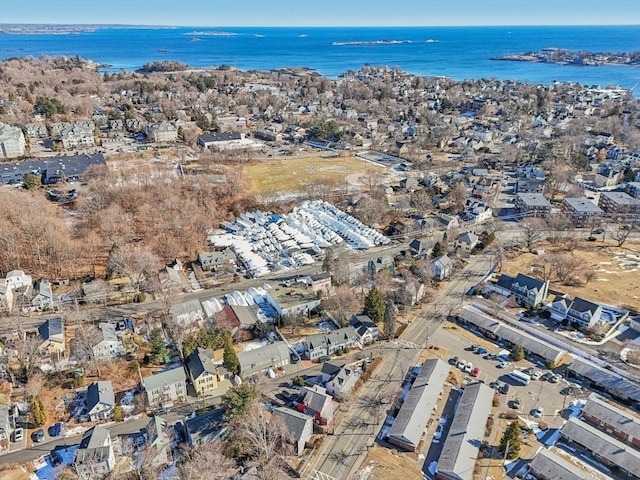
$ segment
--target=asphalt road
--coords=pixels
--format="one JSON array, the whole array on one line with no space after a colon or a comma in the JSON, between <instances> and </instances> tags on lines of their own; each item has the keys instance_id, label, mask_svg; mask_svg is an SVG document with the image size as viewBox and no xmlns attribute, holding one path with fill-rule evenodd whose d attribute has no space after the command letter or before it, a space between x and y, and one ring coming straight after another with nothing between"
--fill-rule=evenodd
<instances>
[{"instance_id":1,"label":"asphalt road","mask_svg":"<svg viewBox=\"0 0 640 480\"><path fill-rule=\"evenodd\" d=\"M480 255L471 258L465 268L454 276L436 295L434 301L427 306L421 316L417 318L405 329L397 343L383 345L383 359L370 381L365 384L357 397L349 400L347 410L338 415L333 436L326 436L322 445L307 464L304 474L318 479L335 479L352 478L366 456L367 451L372 445L386 415L379 415L379 411L375 406L388 401L389 385L396 388L392 390L393 394L400 390L404 378L410 368L417 363L421 352L437 329L451 311L461 306L466 292L482 280L491 267L491 255Z\"/></svg>"}]
</instances>

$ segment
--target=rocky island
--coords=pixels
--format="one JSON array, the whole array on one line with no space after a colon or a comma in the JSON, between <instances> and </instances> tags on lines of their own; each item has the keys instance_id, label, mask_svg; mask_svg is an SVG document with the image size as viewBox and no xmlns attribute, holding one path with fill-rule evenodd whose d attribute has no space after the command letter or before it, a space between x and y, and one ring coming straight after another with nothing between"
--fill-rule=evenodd
<instances>
[{"instance_id":1,"label":"rocky island","mask_svg":"<svg viewBox=\"0 0 640 480\"><path fill-rule=\"evenodd\" d=\"M601 65L625 65L636 66L640 65L640 52L625 52L617 53L574 51L565 49L553 48L546 48L535 52L521 53L490 58L491 60L510 61L517 61L560 64L565 65L597 66Z\"/></svg>"}]
</instances>

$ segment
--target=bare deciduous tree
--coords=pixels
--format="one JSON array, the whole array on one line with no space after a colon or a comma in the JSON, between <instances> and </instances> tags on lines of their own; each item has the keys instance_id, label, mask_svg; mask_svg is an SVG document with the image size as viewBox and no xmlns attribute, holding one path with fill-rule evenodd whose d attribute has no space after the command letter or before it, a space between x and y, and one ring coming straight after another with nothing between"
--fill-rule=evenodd
<instances>
[{"instance_id":1,"label":"bare deciduous tree","mask_svg":"<svg viewBox=\"0 0 640 480\"><path fill-rule=\"evenodd\" d=\"M97 326L82 323L77 326L74 333L75 354L79 361L89 364L93 364L99 378L101 374L99 364L99 360L96 355L94 348L99 341L100 332Z\"/></svg>"},{"instance_id":2,"label":"bare deciduous tree","mask_svg":"<svg viewBox=\"0 0 640 480\"><path fill-rule=\"evenodd\" d=\"M213 442L200 445L183 453L177 467L177 475L180 480L199 480L203 478L214 480L225 480L231 477L236 469L236 462L223 453L221 442Z\"/></svg>"},{"instance_id":3,"label":"bare deciduous tree","mask_svg":"<svg viewBox=\"0 0 640 480\"><path fill-rule=\"evenodd\" d=\"M612 237L616 242L618 247L622 247L628 238L631 232L631 228L627 225L618 225L613 232Z\"/></svg>"},{"instance_id":4,"label":"bare deciduous tree","mask_svg":"<svg viewBox=\"0 0 640 480\"><path fill-rule=\"evenodd\" d=\"M362 305L351 288L344 286L340 286L335 289L334 294L322 300L321 304L323 309L330 315L342 324L346 324L352 316L362 309Z\"/></svg>"},{"instance_id":5,"label":"bare deciduous tree","mask_svg":"<svg viewBox=\"0 0 640 480\"><path fill-rule=\"evenodd\" d=\"M544 238L544 233L542 229L542 223L537 219L529 219L522 224L522 237L524 246L531 252L533 249L535 244Z\"/></svg>"}]
</instances>

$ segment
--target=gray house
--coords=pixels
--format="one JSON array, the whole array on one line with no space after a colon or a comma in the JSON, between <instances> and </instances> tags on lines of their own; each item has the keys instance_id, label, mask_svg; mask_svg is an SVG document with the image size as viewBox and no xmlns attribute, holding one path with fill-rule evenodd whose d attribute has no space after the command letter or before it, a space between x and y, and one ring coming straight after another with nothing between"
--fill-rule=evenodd
<instances>
[{"instance_id":1,"label":"gray house","mask_svg":"<svg viewBox=\"0 0 640 480\"><path fill-rule=\"evenodd\" d=\"M117 336L115 325L110 323L100 323L99 326L100 334L96 344L93 347L93 352L96 359L107 359L121 356L125 354L125 349L122 340Z\"/></svg>"},{"instance_id":2,"label":"gray house","mask_svg":"<svg viewBox=\"0 0 640 480\"><path fill-rule=\"evenodd\" d=\"M310 360L317 360L323 357L331 356L339 351L346 351L356 346L357 342L357 337L356 332L353 326L349 326L325 333L308 336L303 342L304 350L303 355Z\"/></svg>"},{"instance_id":3,"label":"gray house","mask_svg":"<svg viewBox=\"0 0 640 480\"><path fill-rule=\"evenodd\" d=\"M397 415L393 425L389 431L388 441L393 444L405 450L413 451L417 449L428 422L436 406L439 399L449 372L449 366L440 359L428 359L424 363Z\"/></svg>"},{"instance_id":4,"label":"gray house","mask_svg":"<svg viewBox=\"0 0 640 480\"><path fill-rule=\"evenodd\" d=\"M450 276L453 268L453 265L449 257L445 254L437 258L431 262L432 273L433 275L433 279L437 281L442 281Z\"/></svg>"},{"instance_id":5,"label":"gray house","mask_svg":"<svg viewBox=\"0 0 640 480\"><path fill-rule=\"evenodd\" d=\"M185 421L185 427L188 445L192 447L206 443L210 443L219 438L223 432L224 418L225 409L221 408L217 408L208 412L190 418Z\"/></svg>"},{"instance_id":6,"label":"gray house","mask_svg":"<svg viewBox=\"0 0 640 480\"><path fill-rule=\"evenodd\" d=\"M109 419L112 415L115 404L115 397L112 384L110 381L98 381L89 385L87 389L86 406L87 414L91 421L104 420Z\"/></svg>"},{"instance_id":7,"label":"gray house","mask_svg":"<svg viewBox=\"0 0 640 480\"><path fill-rule=\"evenodd\" d=\"M181 402L185 400L187 395L186 386L186 376L183 366L156 373L150 376L144 378L142 383L146 396L148 405L152 408L171 405L176 402Z\"/></svg>"},{"instance_id":8,"label":"gray house","mask_svg":"<svg viewBox=\"0 0 640 480\"><path fill-rule=\"evenodd\" d=\"M294 445L294 450L298 456L302 455L306 442L308 442L313 432L313 419L309 416L303 413L283 407L279 407L273 410L272 418L277 418L282 419L292 437L291 439Z\"/></svg>"},{"instance_id":9,"label":"gray house","mask_svg":"<svg viewBox=\"0 0 640 480\"><path fill-rule=\"evenodd\" d=\"M110 435L108 430L100 426L95 426L85 432L78 448L75 453L74 466L79 478L85 480L107 477L114 467L116 462L114 451Z\"/></svg>"},{"instance_id":10,"label":"gray house","mask_svg":"<svg viewBox=\"0 0 640 480\"><path fill-rule=\"evenodd\" d=\"M484 437L485 429L488 416L491 411L494 390L483 383L470 383L465 387L442 449L437 466L436 476L437 480L472 480L474 476L474 470L479 452L479 448Z\"/></svg>"},{"instance_id":11,"label":"gray house","mask_svg":"<svg viewBox=\"0 0 640 480\"><path fill-rule=\"evenodd\" d=\"M532 461L528 473L538 480L596 480L595 476L590 474L583 469L578 468L572 463L559 456L548 449L542 448L536 455Z\"/></svg>"},{"instance_id":12,"label":"gray house","mask_svg":"<svg viewBox=\"0 0 640 480\"><path fill-rule=\"evenodd\" d=\"M236 255L229 247L219 252L209 252L199 253L198 260L203 270L205 270L217 272L221 270L230 270L232 273L236 266Z\"/></svg>"},{"instance_id":13,"label":"gray house","mask_svg":"<svg viewBox=\"0 0 640 480\"><path fill-rule=\"evenodd\" d=\"M34 290L35 295L31 301L32 310L41 311L50 310L54 308L54 297L52 291L51 283L45 279L41 279L36 282Z\"/></svg>"},{"instance_id":14,"label":"gray house","mask_svg":"<svg viewBox=\"0 0 640 480\"><path fill-rule=\"evenodd\" d=\"M602 312L603 311L601 305L595 303L578 297L575 297L568 310L566 319L571 323L579 325L582 329L588 329L599 323Z\"/></svg>"},{"instance_id":15,"label":"gray house","mask_svg":"<svg viewBox=\"0 0 640 480\"><path fill-rule=\"evenodd\" d=\"M239 353L238 357L240 365L240 373L241 377L245 378L254 374L267 371L271 368L283 367L290 363L290 352L286 343L281 341L266 345L263 347Z\"/></svg>"},{"instance_id":16,"label":"gray house","mask_svg":"<svg viewBox=\"0 0 640 480\"><path fill-rule=\"evenodd\" d=\"M366 345L378 341L380 332L377 325L366 315L355 315L350 321L350 325L354 327L358 342L362 345Z\"/></svg>"}]
</instances>

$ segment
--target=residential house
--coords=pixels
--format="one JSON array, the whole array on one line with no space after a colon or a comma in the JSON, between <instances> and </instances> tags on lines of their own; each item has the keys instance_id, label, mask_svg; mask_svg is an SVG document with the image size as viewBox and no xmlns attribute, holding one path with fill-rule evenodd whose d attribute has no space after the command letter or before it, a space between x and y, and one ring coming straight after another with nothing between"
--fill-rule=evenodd
<instances>
[{"instance_id":1,"label":"residential house","mask_svg":"<svg viewBox=\"0 0 640 480\"><path fill-rule=\"evenodd\" d=\"M190 447L212 442L218 439L225 432L224 423L225 408L219 408L188 418L185 422L185 428L187 440Z\"/></svg>"},{"instance_id":2,"label":"residential house","mask_svg":"<svg viewBox=\"0 0 640 480\"><path fill-rule=\"evenodd\" d=\"M197 299L194 299L171 305L169 311L170 316L174 322L186 331L191 331L198 330L203 324L206 316L199 300Z\"/></svg>"},{"instance_id":3,"label":"residential house","mask_svg":"<svg viewBox=\"0 0 640 480\"><path fill-rule=\"evenodd\" d=\"M146 427L146 448L153 452L149 455L151 465L155 467L161 467L171 463L173 460L173 440L174 442L173 428L165 419L157 415L152 415Z\"/></svg>"},{"instance_id":4,"label":"residential house","mask_svg":"<svg viewBox=\"0 0 640 480\"><path fill-rule=\"evenodd\" d=\"M350 321L350 325L355 329L356 338L359 343L364 346L374 342L378 340L380 333L377 325L366 315L354 315Z\"/></svg>"},{"instance_id":5,"label":"residential house","mask_svg":"<svg viewBox=\"0 0 640 480\"><path fill-rule=\"evenodd\" d=\"M32 277L26 274L21 270L11 270L6 275L6 284L14 290L20 289L25 287L27 288L31 287L32 283Z\"/></svg>"},{"instance_id":6,"label":"residential house","mask_svg":"<svg viewBox=\"0 0 640 480\"><path fill-rule=\"evenodd\" d=\"M314 361L318 360L323 357L328 357L339 352L346 352L357 345L357 336L353 326L348 326L330 332L317 334L306 337L303 341L303 355L308 359Z\"/></svg>"},{"instance_id":7,"label":"residential house","mask_svg":"<svg viewBox=\"0 0 640 480\"><path fill-rule=\"evenodd\" d=\"M601 305L592 302L579 297L575 297L568 310L566 319L569 323L578 325L581 329L587 329L591 328L600 322L601 317L603 310Z\"/></svg>"},{"instance_id":8,"label":"residential house","mask_svg":"<svg viewBox=\"0 0 640 480\"><path fill-rule=\"evenodd\" d=\"M453 265L450 258L446 254L434 259L431 263L431 267L432 271L433 279L437 281L441 281L449 277L453 269Z\"/></svg>"},{"instance_id":9,"label":"residential house","mask_svg":"<svg viewBox=\"0 0 640 480\"><path fill-rule=\"evenodd\" d=\"M540 193L518 193L515 197L514 205L520 214L525 217L546 217L549 213L551 209L551 203Z\"/></svg>"},{"instance_id":10,"label":"residential house","mask_svg":"<svg viewBox=\"0 0 640 480\"><path fill-rule=\"evenodd\" d=\"M479 237L472 232L466 232L457 237L455 241L455 246L456 250L459 249L465 252L471 252L479 242Z\"/></svg>"},{"instance_id":11,"label":"residential house","mask_svg":"<svg viewBox=\"0 0 640 480\"><path fill-rule=\"evenodd\" d=\"M283 288L277 286L269 289L264 297L265 301L275 310L277 315L283 317L301 315L307 315L320 305L320 299L316 293L305 286L301 286Z\"/></svg>"},{"instance_id":12,"label":"residential house","mask_svg":"<svg viewBox=\"0 0 640 480\"><path fill-rule=\"evenodd\" d=\"M198 347L186 358L186 364L187 370L197 396L204 397L211 395L218 387L218 378L217 367L213 362L214 354L213 350Z\"/></svg>"},{"instance_id":13,"label":"residential house","mask_svg":"<svg viewBox=\"0 0 640 480\"><path fill-rule=\"evenodd\" d=\"M565 198L563 202L563 211L572 221L575 227L585 227L593 225L595 221L604 215L604 211L593 202L586 198Z\"/></svg>"},{"instance_id":14,"label":"residential house","mask_svg":"<svg viewBox=\"0 0 640 480\"><path fill-rule=\"evenodd\" d=\"M395 262L393 256L389 255L388 256L378 257L373 258L369 260L367 268L371 274L375 274L381 271L386 270L393 271L395 266Z\"/></svg>"},{"instance_id":15,"label":"residential house","mask_svg":"<svg viewBox=\"0 0 640 480\"><path fill-rule=\"evenodd\" d=\"M240 365L240 377L246 378L257 373L265 372L271 369L275 369L279 367L284 367L290 363L291 356L288 345L283 341L278 341L258 348L243 352L238 353L238 358Z\"/></svg>"},{"instance_id":16,"label":"residential house","mask_svg":"<svg viewBox=\"0 0 640 480\"><path fill-rule=\"evenodd\" d=\"M65 340L64 323L61 317L49 319L38 327L38 331L43 343L40 348L45 351L48 356L52 356L58 359L65 356Z\"/></svg>"},{"instance_id":17,"label":"residential house","mask_svg":"<svg viewBox=\"0 0 640 480\"><path fill-rule=\"evenodd\" d=\"M316 385L312 387L302 387L300 391L300 400L295 409L302 412L309 416L313 417L314 421L321 425L329 425L332 421L337 406L331 395L328 394L325 388Z\"/></svg>"},{"instance_id":18,"label":"residential house","mask_svg":"<svg viewBox=\"0 0 640 480\"><path fill-rule=\"evenodd\" d=\"M295 452L298 456L302 455L306 444L310 439L313 433L313 418L300 412L283 407L277 407L272 413L272 419L279 419L283 422L291 436Z\"/></svg>"},{"instance_id":19,"label":"residential house","mask_svg":"<svg viewBox=\"0 0 640 480\"><path fill-rule=\"evenodd\" d=\"M218 316L219 320L225 323L232 331L235 335L238 329L245 330L250 330L258 323L258 319L255 306L229 305L225 305L222 309Z\"/></svg>"},{"instance_id":20,"label":"residential house","mask_svg":"<svg viewBox=\"0 0 640 480\"><path fill-rule=\"evenodd\" d=\"M178 138L178 130L176 126L170 122L164 121L159 123L146 126L145 133L149 141L158 143L165 142L176 142Z\"/></svg>"},{"instance_id":21,"label":"residential house","mask_svg":"<svg viewBox=\"0 0 640 480\"><path fill-rule=\"evenodd\" d=\"M33 138L45 138L49 135L45 123L33 123L28 123L23 125L23 129L27 136Z\"/></svg>"},{"instance_id":22,"label":"residential house","mask_svg":"<svg viewBox=\"0 0 640 480\"><path fill-rule=\"evenodd\" d=\"M100 333L96 339L96 343L93 347L94 358L102 360L121 356L125 354L125 348L121 339L117 334L115 325L110 323L99 323L99 329Z\"/></svg>"},{"instance_id":23,"label":"residential house","mask_svg":"<svg viewBox=\"0 0 640 480\"><path fill-rule=\"evenodd\" d=\"M395 303L400 306L410 307L421 301L425 293L425 285L414 279L406 279L408 280L401 281L395 290L394 295Z\"/></svg>"},{"instance_id":24,"label":"residential house","mask_svg":"<svg viewBox=\"0 0 640 480\"><path fill-rule=\"evenodd\" d=\"M613 217L618 217L623 216L629 219L636 219L640 217L640 200L632 197L624 192L601 192L599 199L599 207Z\"/></svg>"},{"instance_id":25,"label":"residential house","mask_svg":"<svg viewBox=\"0 0 640 480\"><path fill-rule=\"evenodd\" d=\"M336 398L345 398L351 391L355 385L358 378L353 368L345 365L325 384L326 392Z\"/></svg>"},{"instance_id":26,"label":"residential house","mask_svg":"<svg viewBox=\"0 0 640 480\"><path fill-rule=\"evenodd\" d=\"M433 250L434 244L433 240L429 238L429 239L413 239L409 245L409 250L413 258L422 258L430 255Z\"/></svg>"},{"instance_id":27,"label":"residential house","mask_svg":"<svg viewBox=\"0 0 640 480\"><path fill-rule=\"evenodd\" d=\"M454 229L460 227L460 218L456 215L449 215L442 213L437 213L436 216L445 229L448 230Z\"/></svg>"},{"instance_id":28,"label":"residential house","mask_svg":"<svg viewBox=\"0 0 640 480\"><path fill-rule=\"evenodd\" d=\"M640 450L640 418L629 410L624 410L599 395L592 393L583 408L580 414L582 419L602 431L602 432L615 438L622 442L632 446L637 450Z\"/></svg>"},{"instance_id":29,"label":"residential house","mask_svg":"<svg viewBox=\"0 0 640 480\"><path fill-rule=\"evenodd\" d=\"M156 373L150 376L143 378L142 384L144 388L148 406L152 408L170 406L177 402L185 401L187 396L186 385L186 375L183 367L179 366L171 369Z\"/></svg>"},{"instance_id":30,"label":"residential house","mask_svg":"<svg viewBox=\"0 0 640 480\"><path fill-rule=\"evenodd\" d=\"M325 384L328 382L338 374L346 364L346 361L332 360L323 362L321 370L321 383Z\"/></svg>"},{"instance_id":31,"label":"residential house","mask_svg":"<svg viewBox=\"0 0 640 480\"><path fill-rule=\"evenodd\" d=\"M8 450L10 445L11 440L11 436L15 425L13 416L11 414L9 405L0 404L0 451Z\"/></svg>"},{"instance_id":32,"label":"residential house","mask_svg":"<svg viewBox=\"0 0 640 480\"><path fill-rule=\"evenodd\" d=\"M110 381L98 381L90 384L87 388L86 402L85 402L87 414L91 421L106 420L112 416L115 405L115 397L112 384Z\"/></svg>"},{"instance_id":33,"label":"residential house","mask_svg":"<svg viewBox=\"0 0 640 480\"><path fill-rule=\"evenodd\" d=\"M541 305L546 299L550 282L548 281L542 281L519 273L515 278L502 274L497 283L498 288L497 292L502 293L501 289L506 289L509 293L514 295L517 299L528 307L535 308Z\"/></svg>"},{"instance_id":34,"label":"residential house","mask_svg":"<svg viewBox=\"0 0 640 480\"><path fill-rule=\"evenodd\" d=\"M202 268L204 270L216 272L231 272L235 271L237 264L236 254L229 248L225 248L224 250L217 252L204 252L199 254L198 261Z\"/></svg>"},{"instance_id":35,"label":"residential house","mask_svg":"<svg viewBox=\"0 0 640 480\"><path fill-rule=\"evenodd\" d=\"M475 224L479 224L491 219L493 215L493 212L491 208L483 202L467 199L464 208L463 218L467 221L471 222Z\"/></svg>"},{"instance_id":36,"label":"residential house","mask_svg":"<svg viewBox=\"0 0 640 480\"><path fill-rule=\"evenodd\" d=\"M84 433L75 454L73 465L78 476L82 480L91 480L104 478L108 476L115 466L116 462L114 451L109 431L101 426L96 425Z\"/></svg>"},{"instance_id":37,"label":"residential house","mask_svg":"<svg viewBox=\"0 0 640 480\"><path fill-rule=\"evenodd\" d=\"M26 141L21 128L0 123L0 158L6 159L20 157L25 155Z\"/></svg>"},{"instance_id":38,"label":"residential house","mask_svg":"<svg viewBox=\"0 0 640 480\"><path fill-rule=\"evenodd\" d=\"M52 310L55 307L51 284L47 279L41 279L36 282L34 290L35 296L32 298L31 303L32 309L38 311Z\"/></svg>"},{"instance_id":39,"label":"residential house","mask_svg":"<svg viewBox=\"0 0 640 480\"><path fill-rule=\"evenodd\" d=\"M573 300L573 299L565 294L563 295L556 295L553 299L549 307L550 315L551 319L555 321L560 322L564 321L567 317L568 312Z\"/></svg>"}]
</instances>

